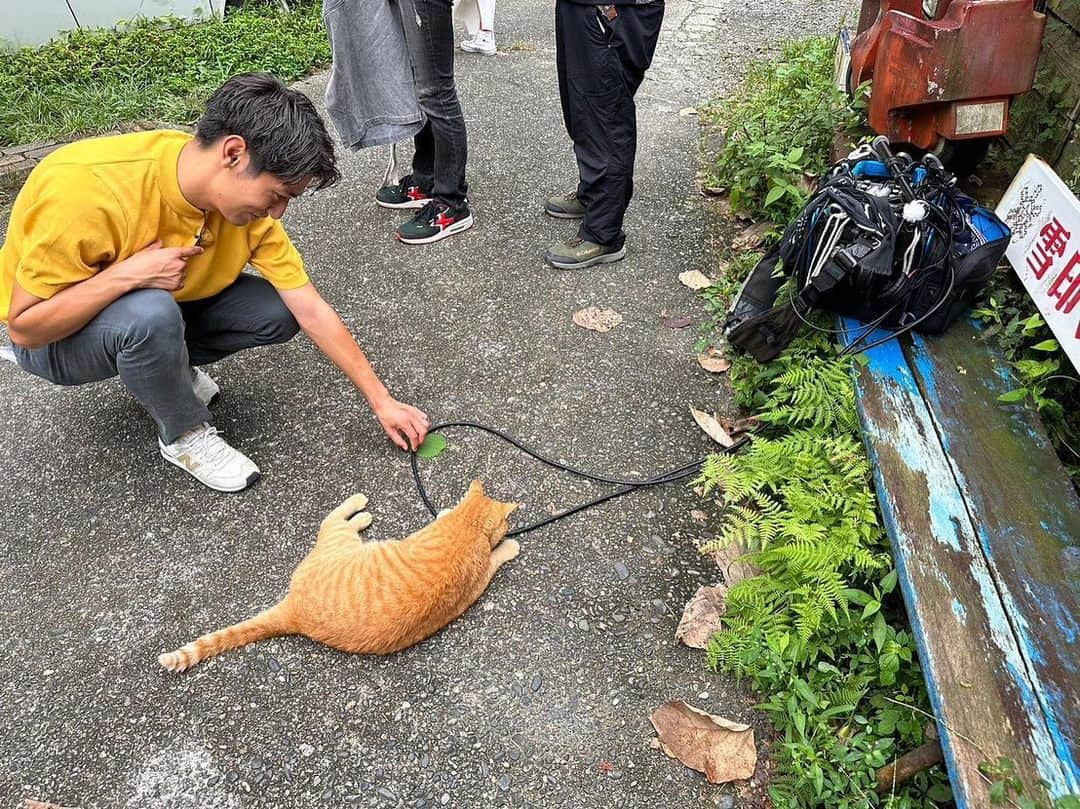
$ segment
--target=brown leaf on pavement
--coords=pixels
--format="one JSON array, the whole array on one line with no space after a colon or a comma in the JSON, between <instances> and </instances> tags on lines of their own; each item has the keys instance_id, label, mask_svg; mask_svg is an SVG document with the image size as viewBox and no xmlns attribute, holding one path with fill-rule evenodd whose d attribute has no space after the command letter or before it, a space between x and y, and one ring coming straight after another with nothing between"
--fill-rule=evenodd
<instances>
[{"instance_id":1,"label":"brown leaf on pavement","mask_svg":"<svg viewBox=\"0 0 1080 809\"><path fill-rule=\"evenodd\" d=\"M695 421L702 430L711 438L723 447L730 447L735 443L733 438L727 433L714 416L699 410L691 406L690 410Z\"/></svg>"},{"instance_id":2,"label":"brown leaf on pavement","mask_svg":"<svg viewBox=\"0 0 1080 809\"><path fill-rule=\"evenodd\" d=\"M56 804L32 799L25 799L21 805L21 809L77 809L73 807L66 808Z\"/></svg>"},{"instance_id":3,"label":"brown leaf on pavement","mask_svg":"<svg viewBox=\"0 0 1080 809\"><path fill-rule=\"evenodd\" d=\"M724 578L724 582L729 588L745 579L752 578L762 573L747 557L748 549L739 543L733 543L721 549L710 554L720 570Z\"/></svg>"},{"instance_id":4,"label":"brown leaf on pavement","mask_svg":"<svg viewBox=\"0 0 1080 809\"><path fill-rule=\"evenodd\" d=\"M721 424L730 435L734 436L755 430L761 423L759 418L755 416L750 416L745 418L733 421L724 417L720 419Z\"/></svg>"},{"instance_id":5,"label":"brown leaf on pavement","mask_svg":"<svg viewBox=\"0 0 1080 809\"><path fill-rule=\"evenodd\" d=\"M744 229L732 242L732 249L737 252L743 252L754 249L761 246L767 234L776 228L775 223L767 221L752 225Z\"/></svg>"},{"instance_id":6,"label":"brown leaf on pavement","mask_svg":"<svg viewBox=\"0 0 1080 809\"><path fill-rule=\"evenodd\" d=\"M572 317L574 323L583 328L599 332L608 332L623 321L622 315L611 309L591 306L574 313Z\"/></svg>"},{"instance_id":7,"label":"brown leaf on pavement","mask_svg":"<svg viewBox=\"0 0 1080 809\"><path fill-rule=\"evenodd\" d=\"M669 701L653 712L649 718L658 734L661 748L665 753L678 759L688 767L704 773L710 783L723 783L752 777L756 766L757 754L752 731L749 726L701 711L681 701Z\"/></svg>"},{"instance_id":8,"label":"brown leaf on pavement","mask_svg":"<svg viewBox=\"0 0 1080 809\"><path fill-rule=\"evenodd\" d=\"M719 350L714 347L709 347L704 353L700 354L696 358L699 365L706 370L712 373L722 373L727 371L731 367L731 363Z\"/></svg>"},{"instance_id":9,"label":"brown leaf on pavement","mask_svg":"<svg viewBox=\"0 0 1080 809\"><path fill-rule=\"evenodd\" d=\"M695 509L690 511L690 517L696 524L705 525L708 520L707 514L703 511Z\"/></svg>"},{"instance_id":10,"label":"brown leaf on pavement","mask_svg":"<svg viewBox=\"0 0 1080 809\"><path fill-rule=\"evenodd\" d=\"M698 270L689 270L679 274L678 278L681 283L691 289L695 290L699 290L707 288L713 285L713 281L707 276Z\"/></svg>"},{"instance_id":11,"label":"brown leaf on pavement","mask_svg":"<svg viewBox=\"0 0 1080 809\"><path fill-rule=\"evenodd\" d=\"M670 316L664 318L663 321L664 325L674 329L681 329L691 325L693 322L692 318L685 316Z\"/></svg>"},{"instance_id":12,"label":"brown leaf on pavement","mask_svg":"<svg viewBox=\"0 0 1080 809\"><path fill-rule=\"evenodd\" d=\"M710 638L721 628L721 619L726 610L726 595L728 588L724 586L701 586L686 606L675 634L675 639L692 648L706 649Z\"/></svg>"}]
</instances>

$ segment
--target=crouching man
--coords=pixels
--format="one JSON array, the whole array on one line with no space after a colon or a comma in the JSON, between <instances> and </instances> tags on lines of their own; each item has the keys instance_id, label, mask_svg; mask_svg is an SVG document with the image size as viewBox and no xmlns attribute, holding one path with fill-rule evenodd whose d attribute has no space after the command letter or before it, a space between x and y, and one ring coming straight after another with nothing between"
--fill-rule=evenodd
<instances>
[{"instance_id":1,"label":"crouching man","mask_svg":"<svg viewBox=\"0 0 1080 809\"><path fill-rule=\"evenodd\" d=\"M309 188L322 189L339 179L331 139L310 100L266 73L233 77L213 94L194 135L162 130L80 141L55 150L32 172L15 203L0 257L0 320L6 321L19 366L56 384L78 385L118 375L156 424L161 455L216 491L241 491L259 477L257 465L222 439L207 408L219 386L199 367L246 348L289 341L301 328L347 376L368 401L384 430L399 447L418 446L429 428L425 413L392 397L339 317L310 283L301 259L279 221L291 200ZM249 262L262 277L240 273Z\"/></svg>"}]
</instances>

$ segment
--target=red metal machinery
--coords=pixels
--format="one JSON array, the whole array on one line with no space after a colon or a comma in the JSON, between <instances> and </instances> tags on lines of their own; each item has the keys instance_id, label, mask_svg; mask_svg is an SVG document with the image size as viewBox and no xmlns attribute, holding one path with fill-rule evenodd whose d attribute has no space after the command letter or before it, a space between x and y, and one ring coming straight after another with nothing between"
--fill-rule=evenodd
<instances>
[{"instance_id":1,"label":"red metal machinery","mask_svg":"<svg viewBox=\"0 0 1080 809\"><path fill-rule=\"evenodd\" d=\"M849 90L873 78L869 108L869 123L874 130L895 142L909 143L921 149L946 152L965 141L978 146L1006 132L1011 98L1032 88L1046 20L1040 0L863 0L857 36L851 47Z\"/></svg>"}]
</instances>

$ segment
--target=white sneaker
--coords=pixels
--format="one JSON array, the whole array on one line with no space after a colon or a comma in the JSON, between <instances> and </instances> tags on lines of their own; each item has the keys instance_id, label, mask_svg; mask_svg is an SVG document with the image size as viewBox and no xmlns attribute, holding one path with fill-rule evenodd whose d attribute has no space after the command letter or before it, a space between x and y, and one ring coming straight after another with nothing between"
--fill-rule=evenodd
<instances>
[{"instance_id":1,"label":"white sneaker","mask_svg":"<svg viewBox=\"0 0 1080 809\"><path fill-rule=\"evenodd\" d=\"M249 458L223 441L218 430L206 422L184 434L176 442L166 445L158 438L160 453L167 461L188 472L205 485L218 491L229 492L241 491L256 481L261 476L258 468Z\"/></svg>"},{"instance_id":2,"label":"white sneaker","mask_svg":"<svg viewBox=\"0 0 1080 809\"><path fill-rule=\"evenodd\" d=\"M472 53L479 53L483 55L490 56L495 55L497 51L494 35L492 31L478 31L473 39L462 42L461 46L462 50Z\"/></svg>"},{"instance_id":3,"label":"white sneaker","mask_svg":"<svg viewBox=\"0 0 1080 809\"><path fill-rule=\"evenodd\" d=\"M220 389L217 383L206 373L197 367L191 366L191 373L192 387L196 396L203 405L208 406L220 395Z\"/></svg>"}]
</instances>

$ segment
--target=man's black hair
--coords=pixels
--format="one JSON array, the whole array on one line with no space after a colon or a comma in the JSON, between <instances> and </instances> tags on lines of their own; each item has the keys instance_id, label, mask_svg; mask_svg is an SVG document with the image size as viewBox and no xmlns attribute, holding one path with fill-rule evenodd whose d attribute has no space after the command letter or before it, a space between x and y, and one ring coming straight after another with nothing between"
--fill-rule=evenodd
<instances>
[{"instance_id":1,"label":"man's black hair","mask_svg":"<svg viewBox=\"0 0 1080 809\"><path fill-rule=\"evenodd\" d=\"M207 102L207 107L196 128L196 138L204 148L223 137L237 135L245 140L250 157L252 173L268 172L290 185L311 177L314 189L321 189L336 183L340 178L332 142L323 122L311 101L304 94L289 88L278 78L268 73L248 73L231 78L215 91Z\"/></svg>"}]
</instances>

